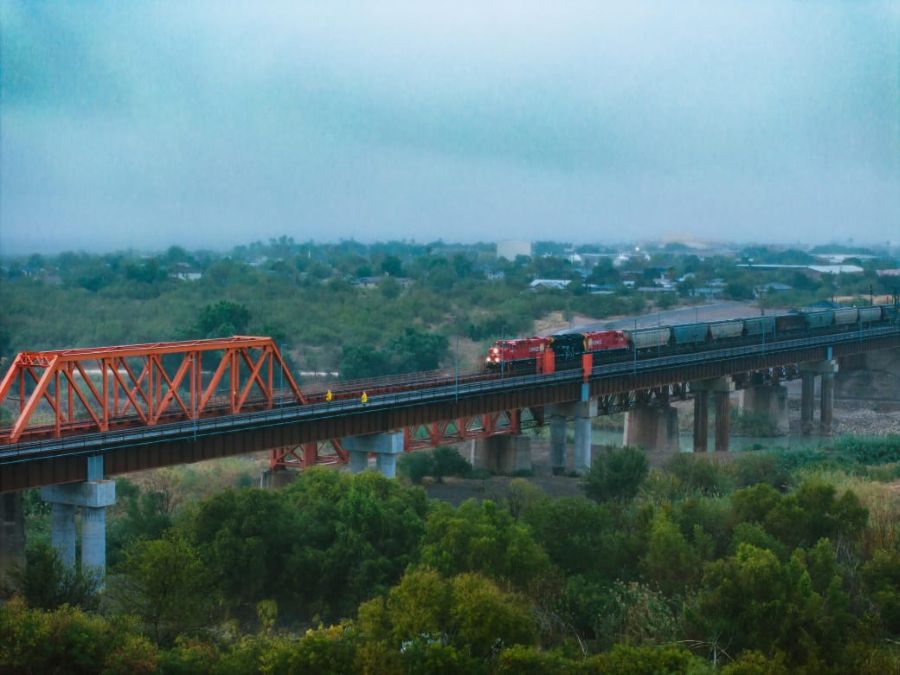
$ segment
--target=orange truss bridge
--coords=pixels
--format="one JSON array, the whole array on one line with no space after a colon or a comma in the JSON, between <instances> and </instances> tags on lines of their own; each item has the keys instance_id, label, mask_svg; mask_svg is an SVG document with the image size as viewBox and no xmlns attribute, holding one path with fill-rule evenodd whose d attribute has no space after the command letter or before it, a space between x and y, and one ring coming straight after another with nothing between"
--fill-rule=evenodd
<instances>
[{"instance_id":1,"label":"orange truss bridge","mask_svg":"<svg viewBox=\"0 0 900 675\"><path fill-rule=\"evenodd\" d=\"M0 384L0 492L85 480L88 473L85 458L102 457L106 475L268 450L273 468L343 463L349 459L339 440L402 431L404 451L486 437L514 434L528 426L541 424L547 407L592 401L601 415L686 394L685 384L729 377L734 383L793 371L797 364L819 363L874 350L900 348L900 326L892 324L838 333L809 333L684 353L634 354L632 359L593 363L588 358L578 368L536 373L456 373L440 371L358 382L340 382L301 390L272 338L243 336L222 339L19 353Z\"/></svg>"}]
</instances>

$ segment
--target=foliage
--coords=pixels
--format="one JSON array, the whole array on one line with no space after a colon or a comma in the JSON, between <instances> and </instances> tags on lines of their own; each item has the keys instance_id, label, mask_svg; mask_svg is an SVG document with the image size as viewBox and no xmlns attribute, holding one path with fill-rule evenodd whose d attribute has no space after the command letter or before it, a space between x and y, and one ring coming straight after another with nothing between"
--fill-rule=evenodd
<instances>
[{"instance_id":1,"label":"foliage","mask_svg":"<svg viewBox=\"0 0 900 675\"><path fill-rule=\"evenodd\" d=\"M597 501L620 500L632 499L637 493L641 483L647 475L648 465L644 453L635 448L626 447L619 449L608 448L596 457L584 481L584 489L587 496Z\"/></svg>"},{"instance_id":2,"label":"foliage","mask_svg":"<svg viewBox=\"0 0 900 675\"><path fill-rule=\"evenodd\" d=\"M121 577L111 580L110 595L120 611L138 617L147 631L157 643L171 643L180 635L194 634L209 625L214 596L203 564L198 553L180 533L171 532L162 539L139 541L127 551Z\"/></svg>"},{"instance_id":3,"label":"foliage","mask_svg":"<svg viewBox=\"0 0 900 675\"><path fill-rule=\"evenodd\" d=\"M522 589L548 571L549 563L547 555L536 542L527 527L514 521L508 511L492 501L476 502L469 499L455 510L444 504L437 504L429 515L421 548L421 561L446 575L468 572L478 572L495 579L509 582Z\"/></svg>"},{"instance_id":4,"label":"foliage","mask_svg":"<svg viewBox=\"0 0 900 675\"><path fill-rule=\"evenodd\" d=\"M422 451L406 454L400 457L398 463L398 472L415 484L420 484L425 477L430 476L434 477L437 482L441 482L444 477L452 476L467 477L472 474L472 466L466 459L461 456L456 448L441 446L429 451Z\"/></svg>"},{"instance_id":5,"label":"foliage","mask_svg":"<svg viewBox=\"0 0 900 675\"><path fill-rule=\"evenodd\" d=\"M19 673L44 673L63 672L76 674L101 673L125 673L136 675L153 673L157 671L158 656L156 648L134 632L133 628L127 622L113 621L66 606L51 612L28 608L22 600L13 599L0 607L0 672Z\"/></svg>"},{"instance_id":6,"label":"foliage","mask_svg":"<svg viewBox=\"0 0 900 675\"><path fill-rule=\"evenodd\" d=\"M367 472L354 476L323 470L308 471L283 492L287 506L299 519L295 552L291 560L290 580L284 581L313 610L329 617L347 615L363 600L395 583L409 564L415 560L424 531L427 506L425 495L420 489L408 488L377 474ZM308 579L316 579L316 584L309 584Z\"/></svg>"},{"instance_id":7,"label":"foliage","mask_svg":"<svg viewBox=\"0 0 900 675\"><path fill-rule=\"evenodd\" d=\"M12 591L21 594L32 607L43 609L54 609L63 605L92 609L96 608L98 603L99 579L94 575L84 572L80 566L69 568L63 563L54 549L44 543L30 547L26 552L25 565L11 570L9 574L12 582Z\"/></svg>"},{"instance_id":8,"label":"foliage","mask_svg":"<svg viewBox=\"0 0 900 675\"><path fill-rule=\"evenodd\" d=\"M728 477L723 467L714 461L706 457L698 457L685 453L677 453L668 463L666 467L667 471L678 478L685 492L699 492L705 494L720 494L729 490Z\"/></svg>"}]
</instances>

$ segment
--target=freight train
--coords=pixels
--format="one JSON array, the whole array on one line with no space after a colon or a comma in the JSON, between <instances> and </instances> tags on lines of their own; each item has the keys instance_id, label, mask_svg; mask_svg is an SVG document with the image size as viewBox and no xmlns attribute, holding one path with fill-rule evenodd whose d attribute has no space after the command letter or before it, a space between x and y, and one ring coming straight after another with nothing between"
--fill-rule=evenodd
<instances>
[{"instance_id":1,"label":"freight train","mask_svg":"<svg viewBox=\"0 0 900 675\"><path fill-rule=\"evenodd\" d=\"M551 360L552 370L579 367L583 354L592 354L595 363L627 356L633 358L647 354L662 355L771 340L788 339L810 333L839 332L897 323L900 318L900 308L895 304L861 307L842 307L831 309L806 308L779 315L628 330L607 330L558 334L496 341L488 350L484 367L489 371L530 372L547 372L546 363Z\"/></svg>"}]
</instances>

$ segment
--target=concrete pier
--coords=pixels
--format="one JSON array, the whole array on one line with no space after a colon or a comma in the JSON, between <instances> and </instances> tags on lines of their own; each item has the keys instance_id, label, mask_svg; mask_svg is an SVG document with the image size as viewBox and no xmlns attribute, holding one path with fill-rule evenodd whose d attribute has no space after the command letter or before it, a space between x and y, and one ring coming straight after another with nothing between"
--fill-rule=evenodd
<instances>
[{"instance_id":1,"label":"concrete pier","mask_svg":"<svg viewBox=\"0 0 900 675\"><path fill-rule=\"evenodd\" d=\"M75 519L75 505L56 502L51 502L51 545L56 551L63 564L69 568L74 568L76 559L76 545L77 541Z\"/></svg>"},{"instance_id":2,"label":"concrete pier","mask_svg":"<svg viewBox=\"0 0 900 675\"><path fill-rule=\"evenodd\" d=\"M693 441L693 451L705 453L708 448L708 411L709 405L708 392L704 390L700 390L695 393L694 400Z\"/></svg>"},{"instance_id":3,"label":"concrete pier","mask_svg":"<svg viewBox=\"0 0 900 675\"><path fill-rule=\"evenodd\" d=\"M103 577L105 573L106 557L106 540L105 536L106 508L115 503L115 482L108 480L90 480L80 483L57 485L42 488L42 498L51 505L51 541L65 565L74 568L76 535L75 530L75 506L80 507L82 518L81 563L83 571ZM88 475L98 475L89 467Z\"/></svg>"},{"instance_id":4,"label":"concrete pier","mask_svg":"<svg viewBox=\"0 0 900 675\"><path fill-rule=\"evenodd\" d=\"M677 409L668 405L662 406L639 406L626 413L623 440L625 446L639 447L649 451L665 451L678 452L680 448Z\"/></svg>"},{"instance_id":5,"label":"concrete pier","mask_svg":"<svg viewBox=\"0 0 900 675\"><path fill-rule=\"evenodd\" d=\"M785 435L789 433L788 403L787 388L779 384L752 386L740 391L739 408L743 414L764 416L771 424L776 434Z\"/></svg>"},{"instance_id":6,"label":"concrete pier","mask_svg":"<svg viewBox=\"0 0 900 675\"><path fill-rule=\"evenodd\" d=\"M559 475L565 473L566 461L566 417L558 414L550 415L550 455L552 471L554 475Z\"/></svg>"},{"instance_id":7,"label":"concrete pier","mask_svg":"<svg viewBox=\"0 0 900 675\"><path fill-rule=\"evenodd\" d=\"M531 442L531 437L524 435L513 435L505 434L473 440L471 462L474 468L490 471L491 473L506 474L532 471Z\"/></svg>"},{"instance_id":8,"label":"concrete pier","mask_svg":"<svg viewBox=\"0 0 900 675\"><path fill-rule=\"evenodd\" d=\"M729 450L730 427L730 403L728 391L715 391L715 451L720 452L725 452Z\"/></svg>"},{"instance_id":9,"label":"concrete pier","mask_svg":"<svg viewBox=\"0 0 900 675\"><path fill-rule=\"evenodd\" d=\"M708 448L708 415L709 393L714 393L715 411L715 451L724 453L729 447L730 421L730 394L734 387L730 377L721 377L707 380L696 381L691 383L691 391L695 394L694 413L694 452L706 452Z\"/></svg>"},{"instance_id":10,"label":"concrete pier","mask_svg":"<svg viewBox=\"0 0 900 675\"><path fill-rule=\"evenodd\" d=\"M819 428L820 433L827 435L832 431L835 374L837 370L837 363L832 360L826 360L800 364L801 378L801 432L805 435L811 435L814 429L815 393L815 380L817 376L821 377Z\"/></svg>"},{"instance_id":11,"label":"concrete pier","mask_svg":"<svg viewBox=\"0 0 900 675\"><path fill-rule=\"evenodd\" d=\"M24 566L25 562L25 534L24 523L23 492L10 492L0 495L0 582L12 568Z\"/></svg>"},{"instance_id":12,"label":"concrete pier","mask_svg":"<svg viewBox=\"0 0 900 675\"><path fill-rule=\"evenodd\" d=\"M576 472L585 473L590 470L592 454L591 418L597 416L597 400L588 398L586 388L583 394L584 400L546 406L546 410L550 418L551 450L551 464L554 474L558 475L564 472L567 465L566 448L566 421L570 418L574 419L574 454L572 465Z\"/></svg>"},{"instance_id":13,"label":"concrete pier","mask_svg":"<svg viewBox=\"0 0 900 675\"><path fill-rule=\"evenodd\" d=\"M835 376L833 372L829 373L823 373L821 377L820 398L820 433L824 435L828 435L832 434L833 420L834 394Z\"/></svg>"},{"instance_id":14,"label":"concrete pier","mask_svg":"<svg viewBox=\"0 0 900 675\"><path fill-rule=\"evenodd\" d=\"M575 423L574 448L574 469L576 473L583 474L587 473L591 469L592 451L591 416L575 416Z\"/></svg>"},{"instance_id":15,"label":"concrete pier","mask_svg":"<svg viewBox=\"0 0 900 675\"><path fill-rule=\"evenodd\" d=\"M343 447L350 453L350 469L352 473L358 473L368 468L368 457L370 453L376 454L376 464L378 471L388 478L396 478L397 456L403 452L404 443L402 432L389 432L356 436L343 439Z\"/></svg>"},{"instance_id":16,"label":"concrete pier","mask_svg":"<svg viewBox=\"0 0 900 675\"><path fill-rule=\"evenodd\" d=\"M801 372L801 433L804 435L811 435L813 428L814 406L815 378L815 374L811 372Z\"/></svg>"}]
</instances>

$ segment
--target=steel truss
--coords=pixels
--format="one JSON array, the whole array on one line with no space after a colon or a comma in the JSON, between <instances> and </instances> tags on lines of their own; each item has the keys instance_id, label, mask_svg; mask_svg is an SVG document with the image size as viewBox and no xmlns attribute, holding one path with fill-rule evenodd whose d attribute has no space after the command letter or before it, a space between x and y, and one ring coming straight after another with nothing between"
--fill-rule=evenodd
<instances>
[{"instance_id":1,"label":"steel truss","mask_svg":"<svg viewBox=\"0 0 900 675\"><path fill-rule=\"evenodd\" d=\"M34 422L44 435L61 436L63 432L104 432L117 427L139 424L150 426L163 422L189 420L274 407L275 391L273 384L277 370L279 382L286 384L293 403L306 403L306 399L295 382L274 341L267 337L234 336L230 338L79 349L19 353L0 384L0 406L18 398L18 412L12 424L0 438L0 443L15 443L31 432Z\"/></svg>"}]
</instances>

